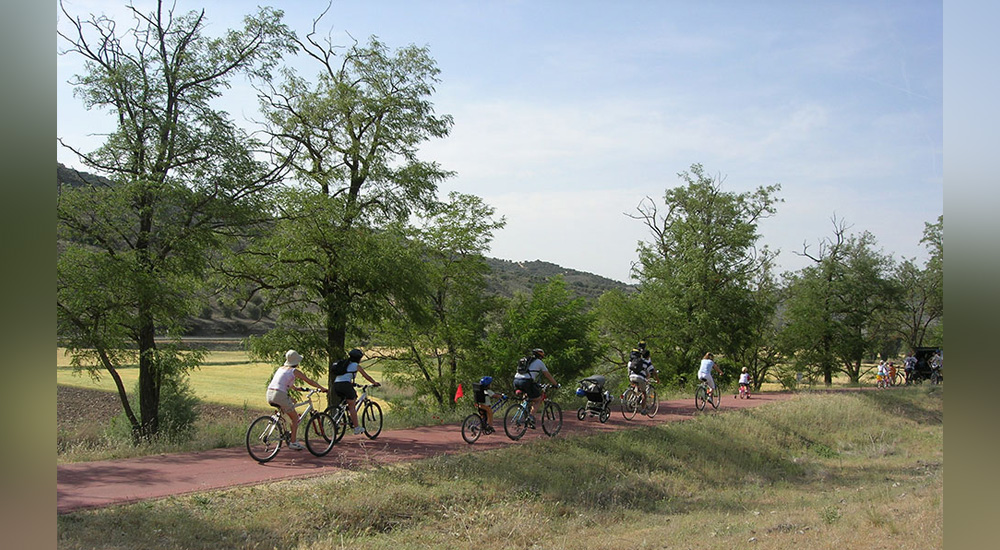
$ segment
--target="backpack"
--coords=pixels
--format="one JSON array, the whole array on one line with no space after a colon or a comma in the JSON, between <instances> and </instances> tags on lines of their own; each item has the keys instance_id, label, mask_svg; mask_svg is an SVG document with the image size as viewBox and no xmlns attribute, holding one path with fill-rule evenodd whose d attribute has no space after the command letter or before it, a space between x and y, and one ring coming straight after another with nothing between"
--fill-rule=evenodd
<instances>
[{"instance_id":1,"label":"backpack","mask_svg":"<svg viewBox=\"0 0 1000 550\"><path fill-rule=\"evenodd\" d=\"M526 374L530 374L530 366L537 358L532 355L526 356L519 359L517 367L517 373L522 375Z\"/></svg>"},{"instance_id":2,"label":"backpack","mask_svg":"<svg viewBox=\"0 0 1000 550\"><path fill-rule=\"evenodd\" d=\"M645 376L646 366L640 354L633 352L630 357L628 368L630 372L636 374L640 375Z\"/></svg>"},{"instance_id":3,"label":"backpack","mask_svg":"<svg viewBox=\"0 0 1000 550\"><path fill-rule=\"evenodd\" d=\"M350 359L345 358L340 360L336 362L332 368L332 372L334 376L339 376L347 374L347 370L350 363L351 363Z\"/></svg>"}]
</instances>

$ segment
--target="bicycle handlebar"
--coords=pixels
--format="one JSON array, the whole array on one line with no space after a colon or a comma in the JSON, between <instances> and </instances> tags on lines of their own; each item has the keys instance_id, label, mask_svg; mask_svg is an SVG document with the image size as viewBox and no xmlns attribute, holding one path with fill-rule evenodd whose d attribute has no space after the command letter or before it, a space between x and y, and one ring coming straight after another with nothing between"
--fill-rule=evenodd
<instances>
[{"instance_id":1,"label":"bicycle handlebar","mask_svg":"<svg viewBox=\"0 0 1000 550\"><path fill-rule=\"evenodd\" d=\"M295 387L294 388L295 390L300 391L306 391L312 394L317 393L324 393L328 390L324 390L319 388L296 387Z\"/></svg>"}]
</instances>

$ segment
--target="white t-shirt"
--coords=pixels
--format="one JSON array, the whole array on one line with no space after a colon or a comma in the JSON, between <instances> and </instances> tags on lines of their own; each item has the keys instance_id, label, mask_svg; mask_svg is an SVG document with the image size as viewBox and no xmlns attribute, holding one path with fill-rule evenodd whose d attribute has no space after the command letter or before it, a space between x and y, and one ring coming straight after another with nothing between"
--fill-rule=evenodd
<instances>
[{"instance_id":1,"label":"white t-shirt","mask_svg":"<svg viewBox=\"0 0 1000 550\"><path fill-rule=\"evenodd\" d=\"M346 373L338 376L334 379L334 383L343 382L353 382L359 367L359 365L357 362L351 361L347 367Z\"/></svg>"},{"instance_id":2,"label":"white t-shirt","mask_svg":"<svg viewBox=\"0 0 1000 550\"><path fill-rule=\"evenodd\" d=\"M710 377L715 364L713 360L709 359L702 359L700 367L698 373L698 379Z\"/></svg>"},{"instance_id":3,"label":"white t-shirt","mask_svg":"<svg viewBox=\"0 0 1000 550\"><path fill-rule=\"evenodd\" d=\"M294 383L296 367L285 367L283 366L278 368L268 386L268 389L287 392L289 388Z\"/></svg>"},{"instance_id":4,"label":"white t-shirt","mask_svg":"<svg viewBox=\"0 0 1000 550\"><path fill-rule=\"evenodd\" d=\"M538 375L542 372L547 372L547 367L541 359L535 358L528 364L528 374L515 373L514 379L524 379L530 377L533 381L537 381Z\"/></svg>"},{"instance_id":5,"label":"white t-shirt","mask_svg":"<svg viewBox=\"0 0 1000 550\"><path fill-rule=\"evenodd\" d=\"M739 381L739 384L749 384L750 382L750 377L749 373L741 373Z\"/></svg>"}]
</instances>

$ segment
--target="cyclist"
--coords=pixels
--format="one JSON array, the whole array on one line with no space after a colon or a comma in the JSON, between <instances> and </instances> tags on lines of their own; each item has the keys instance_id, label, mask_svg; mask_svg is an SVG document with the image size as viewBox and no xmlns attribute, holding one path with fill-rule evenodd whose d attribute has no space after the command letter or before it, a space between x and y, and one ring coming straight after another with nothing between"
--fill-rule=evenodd
<instances>
[{"instance_id":1,"label":"cyclist","mask_svg":"<svg viewBox=\"0 0 1000 550\"><path fill-rule=\"evenodd\" d=\"M879 363L877 368L876 383L876 387L883 387L884 385L888 385L888 366L884 360Z\"/></svg>"},{"instance_id":2,"label":"cyclist","mask_svg":"<svg viewBox=\"0 0 1000 550\"><path fill-rule=\"evenodd\" d=\"M707 352L704 356L701 362L699 370L697 375L699 380L707 382L708 386L708 395L711 397L716 390L716 385L712 375L713 370L717 372L720 376L723 374L720 368L714 361L714 356L711 352Z\"/></svg>"},{"instance_id":3,"label":"cyclist","mask_svg":"<svg viewBox=\"0 0 1000 550\"><path fill-rule=\"evenodd\" d=\"M364 378L374 386L378 387L380 384L372 379L360 365L363 356L363 352L356 348L348 353L349 361L345 373L335 377L334 382L334 392L341 399L347 402L347 409L351 422L354 427L353 433L357 435L364 432L364 428L358 424L356 405L357 394L354 388L354 382L356 374L360 373Z\"/></svg>"},{"instance_id":4,"label":"cyclist","mask_svg":"<svg viewBox=\"0 0 1000 550\"><path fill-rule=\"evenodd\" d=\"M642 349L640 356L637 360L637 366L630 366L629 377L630 382L635 386L639 393L640 397L640 405L644 414L646 407L646 395L649 379L653 378L654 382L659 383L658 374L651 361L649 350L645 349L644 342L640 342Z\"/></svg>"},{"instance_id":5,"label":"cyclist","mask_svg":"<svg viewBox=\"0 0 1000 550\"><path fill-rule=\"evenodd\" d=\"M524 367L519 366L513 382L514 388L525 393L530 400L530 404L528 424L530 428L535 429L534 413L537 405L541 400L542 390L537 380L539 373L544 374L554 388L559 388L558 384L542 360L546 353L540 348L536 348L531 351L531 355L523 360Z\"/></svg>"},{"instance_id":6,"label":"cyclist","mask_svg":"<svg viewBox=\"0 0 1000 550\"><path fill-rule=\"evenodd\" d=\"M473 386L474 390L473 394L475 406L485 412L486 416L486 424L484 428L484 433L489 434L495 432L492 426L493 416L493 410L490 403L495 399L496 393L490 387L494 378L490 376L484 376Z\"/></svg>"},{"instance_id":7,"label":"cyclist","mask_svg":"<svg viewBox=\"0 0 1000 550\"><path fill-rule=\"evenodd\" d=\"M291 419L290 431L291 435L291 442L287 445L290 449L301 450L305 447L297 441L297 430L300 419L292 401L287 392L297 379L305 382L319 389L323 392L327 392L326 388L311 379L300 371L297 367L303 358L296 350L288 350L285 355L286 359L283 365L277 369L268 386L266 397L268 403L277 407Z\"/></svg>"},{"instance_id":8,"label":"cyclist","mask_svg":"<svg viewBox=\"0 0 1000 550\"><path fill-rule=\"evenodd\" d=\"M749 399L750 393L750 387L749 389L750 381L750 377L747 367L742 367L740 376L739 380L739 384L740 388L745 388L746 395Z\"/></svg>"}]
</instances>

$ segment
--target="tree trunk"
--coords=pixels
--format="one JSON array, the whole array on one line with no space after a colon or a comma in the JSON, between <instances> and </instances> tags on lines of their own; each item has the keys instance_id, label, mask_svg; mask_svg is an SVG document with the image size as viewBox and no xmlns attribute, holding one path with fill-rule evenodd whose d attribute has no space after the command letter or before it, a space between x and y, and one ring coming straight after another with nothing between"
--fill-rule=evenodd
<instances>
[{"instance_id":1,"label":"tree trunk","mask_svg":"<svg viewBox=\"0 0 1000 550\"><path fill-rule=\"evenodd\" d=\"M141 426L138 436L143 439L147 439L157 434L159 426L159 410L160 390L163 374L155 358L155 330L149 314L140 312L139 345L139 393Z\"/></svg>"}]
</instances>

